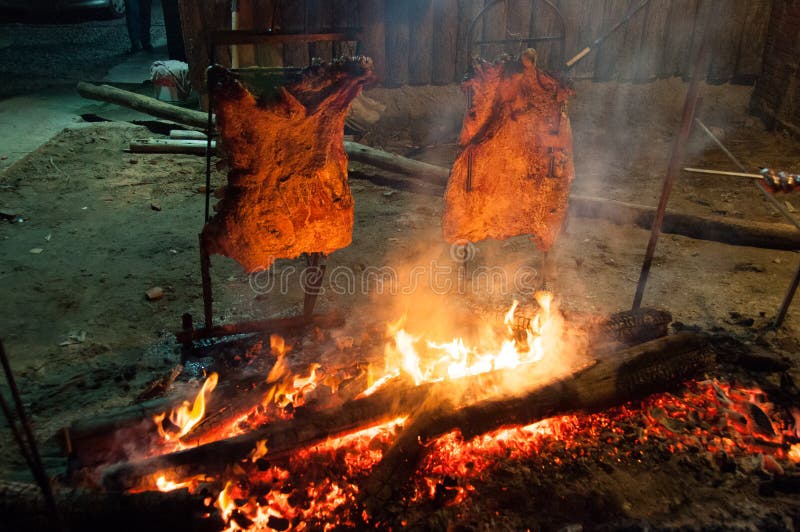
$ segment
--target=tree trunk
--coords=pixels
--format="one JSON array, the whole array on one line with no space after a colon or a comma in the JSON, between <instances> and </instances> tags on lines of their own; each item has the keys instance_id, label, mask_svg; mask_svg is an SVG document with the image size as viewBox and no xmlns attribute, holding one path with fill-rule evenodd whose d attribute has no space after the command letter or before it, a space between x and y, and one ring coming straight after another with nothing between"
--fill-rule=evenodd
<instances>
[{"instance_id":1,"label":"tree trunk","mask_svg":"<svg viewBox=\"0 0 800 532\"><path fill-rule=\"evenodd\" d=\"M107 85L95 85L84 82L78 82L77 92L85 98L109 102L160 118L199 128L206 129L208 117L206 113L187 109L159 101L159 100Z\"/></svg>"}]
</instances>

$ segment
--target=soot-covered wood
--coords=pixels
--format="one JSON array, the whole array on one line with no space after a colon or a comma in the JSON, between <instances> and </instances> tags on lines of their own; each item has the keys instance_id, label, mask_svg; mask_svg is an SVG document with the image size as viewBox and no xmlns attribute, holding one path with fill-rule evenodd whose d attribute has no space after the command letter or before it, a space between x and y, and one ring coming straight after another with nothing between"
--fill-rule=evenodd
<instances>
[{"instance_id":1,"label":"soot-covered wood","mask_svg":"<svg viewBox=\"0 0 800 532\"><path fill-rule=\"evenodd\" d=\"M472 104L465 117L460 138L461 152L454 164L446 191L443 230L445 239L452 243L463 241L475 242L488 238L503 239L519 235L530 235L539 249L548 250L559 232L566 212L570 186L574 176L571 125L566 113L566 102L572 91L557 80L537 68L536 52L529 48L520 57L491 63L481 62L474 65L474 71L463 87L472 92ZM470 158L472 162L471 177L467 174Z\"/></svg>"},{"instance_id":2,"label":"soot-covered wood","mask_svg":"<svg viewBox=\"0 0 800 532\"><path fill-rule=\"evenodd\" d=\"M248 90L232 73L221 67L213 67L210 73L217 116L217 126L228 157L230 168L225 196L217 206L218 213L204 226L202 237L209 252L234 258L248 271L269 267L276 258L293 258L307 252L329 253L350 245L353 225L353 200L347 180L347 160L343 143L344 120L350 103L361 91L362 85L372 78L372 64L369 58L355 57L309 67L270 97L259 98Z\"/></svg>"}]
</instances>

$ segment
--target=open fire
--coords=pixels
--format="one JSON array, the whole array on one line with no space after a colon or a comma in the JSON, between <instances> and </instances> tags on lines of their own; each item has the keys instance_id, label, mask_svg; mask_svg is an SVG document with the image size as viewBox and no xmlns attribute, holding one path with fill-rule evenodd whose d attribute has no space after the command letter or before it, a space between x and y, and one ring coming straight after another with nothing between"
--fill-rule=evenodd
<instances>
[{"instance_id":1,"label":"open fire","mask_svg":"<svg viewBox=\"0 0 800 532\"><path fill-rule=\"evenodd\" d=\"M658 393L642 401L592 414L561 415L529 424L515 424L468 438L456 428L425 443L427 451L402 499L411 509L465 505L498 464L512 461L558 467L568 461L588 457L603 463L621 463L688 451L702 454L711 466L723 468L729 461L746 470L782 473L784 464L800 461L800 428L796 419L782 417L761 390L713 380L691 382L681 394ZM357 428L287 455L271 454L269 438L258 440L245 458L228 465L222 474L184 476L167 468L152 476L149 484L136 489L168 491L184 488L205 494L208 511L222 516L226 531L332 528L382 523L385 518L375 504L375 489L367 479L412 421L404 416ZM516 300L506 313L500 327L488 324L474 340L458 337L441 342L407 330L404 318L388 325L385 347L385 369L367 380L358 398L370 397L400 378L418 387L428 383L452 382L456 398L459 382L467 377L507 370L519 372L519 382L527 382L545 360L558 359L571 344L570 334L577 334L565 321L549 292L536 293L537 310L531 319L519 320ZM291 417L327 375L318 364L311 364L304 372L293 374L287 357L292 349L282 337L272 335L269 348L276 361L265 380L269 389L252 409L206 436L202 443L233 437L254 427ZM196 445L191 433L205 415L205 407L219 380L213 372L206 378L193 403L186 403L172 412L155 417L162 443L149 451L155 455L172 452L184 437ZM497 382L491 382L486 394L498 394Z\"/></svg>"}]
</instances>

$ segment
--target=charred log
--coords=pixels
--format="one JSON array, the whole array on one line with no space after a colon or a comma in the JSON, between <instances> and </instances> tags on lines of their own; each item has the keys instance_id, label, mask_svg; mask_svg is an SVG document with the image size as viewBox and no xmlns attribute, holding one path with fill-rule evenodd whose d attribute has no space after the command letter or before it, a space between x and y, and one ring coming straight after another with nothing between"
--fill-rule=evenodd
<instances>
[{"instance_id":1,"label":"charred log","mask_svg":"<svg viewBox=\"0 0 800 532\"><path fill-rule=\"evenodd\" d=\"M576 411L596 411L669 389L704 371L710 363L711 357L706 340L699 335L680 333L633 347L563 380L549 384L524 395L484 401L464 407L451 404L410 414L414 421L407 427L375 468L366 483L364 502L371 515L380 518L387 502L398 499L430 447L428 443L437 437L458 429L465 440L508 425L526 425L542 419Z\"/></svg>"},{"instance_id":2,"label":"charred log","mask_svg":"<svg viewBox=\"0 0 800 532\"><path fill-rule=\"evenodd\" d=\"M443 408L446 413L439 426L440 415L436 415L436 426L425 425L419 434L448 432L455 423L462 423L467 413L477 416L471 422L458 425L467 434L490 430L492 420L502 420L501 424L517 422L528 422L569 411L601 408L664 389L679 382L705 365L705 341L699 336L686 333L665 338L626 350L558 383L534 382L531 386L541 386L530 393L509 399L479 402L469 410L453 410L446 407L457 391L468 405L469 398L485 397L485 390L504 378L519 375L519 369L498 371L454 381L437 382L414 386L401 382L391 384L370 396L345 403L339 407L317 412L297 411L294 419L273 423L236 437L149 459L115 465L107 469L103 476L103 483L109 489L118 491L146 487L161 470L168 469L181 478L201 474L213 475L220 473L231 464L246 458L258 441L266 439L269 443L268 461L279 461L287 458L293 452L331 438L390 421L399 417L414 416L426 407ZM427 423L433 416L422 416Z\"/></svg>"},{"instance_id":3,"label":"charred log","mask_svg":"<svg viewBox=\"0 0 800 532\"><path fill-rule=\"evenodd\" d=\"M86 467L104 463L112 463L128 459L129 451L121 442L134 441L139 443L139 449L144 449L148 443L156 445L157 430L152 418L157 414L168 411L191 397L161 398L121 409L109 411L87 419L77 421L63 430L63 437L75 467ZM644 308L633 311L624 311L605 317L571 314L566 318L588 333L589 345L595 346L596 352L612 351L621 347L639 343L666 335L671 318L668 312L655 309ZM216 428L246 413L259 403L267 390L263 377L250 375L221 383L219 389L210 400L208 409L211 413L187 437L187 441L201 443L208 440L205 435L215 432ZM524 332L530 325L530 319L521 318L512 326L524 336ZM498 316L498 323L502 323L503 316Z\"/></svg>"},{"instance_id":4,"label":"charred log","mask_svg":"<svg viewBox=\"0 0 800 532\"><path fill-rule=\"evenodd\" d=\"M82 489L55 490L56 503L66 528L74 531L97 530L109 530L138 532L142 530L173 532L182 530L211 531L221 530L224 525L213 509L206 506L203 499L210 494L203 493L191 494L185 489L168 492L146 492L134 494L90 491ZM2 531L13 532L52 531L47 515L46 505L38 487L30 484L7 482L0 482L0 520Z\"/></svg>"}]
</instances>

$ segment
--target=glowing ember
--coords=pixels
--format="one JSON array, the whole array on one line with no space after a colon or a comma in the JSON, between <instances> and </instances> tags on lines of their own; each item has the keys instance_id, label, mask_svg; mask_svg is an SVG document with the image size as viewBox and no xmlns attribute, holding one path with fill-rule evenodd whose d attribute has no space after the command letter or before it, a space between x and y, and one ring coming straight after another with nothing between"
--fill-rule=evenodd
<instances>
[{"instance_id":1,"label":"glowing ember","mask_svg":"<svg viewBox=\"0 0 800 532\"><path fill-rule=\"evenodd\" d=\"M156 481L156 485L159 491L166 492L172 491L178 489L192 487L194 478L186 481L178 482L167 480L165 475L160 475Z\"/></svg>"},{"instance_id":2,"label":"glowing ember","mask_svg":"<svg viewBox=\"0 0 800 532\"><path fill-rule=\"evenodd\" d=\"M202 420L205 413L208 397L215 388L218 381L218 373L212 373L208 377L201 388L192 404L186 401L179 407L170 412L169 421L177 428L177 432L167 432L163 426L163 422L166 416L164 412L154 417L158 429L159 435L167 441L175 440L179 439L188 433Z\"/></svg>"},{"instance_id":3,"label":"glowing ember","mask_svg":"<svg viewBox=\"0 0 800 532\"><path fill-rule=\"evenodd\" d=\"M498 465L515 459L528 467L559 468L577 459L614 464L664 460L663 453L685 453L692 448L692 455L712 466L720 453L741 463L741 468L756 467L770 474L781 470L783 464L800 461L800 444L795 443L797 425L777 414L761 390L713 381L690 383L682 394L657 394L641 402L593 414L578 414L543 420L530 425L508 427L467 440L456 430L429 443L432 449L419 468L408 503L416 505L454 506L466 502ZM232 465L223 477L205 480L222 487L215 504L224 520L227 532L268 529L314 529L355 528L370 525L370 516L361 512L359 486L381 459L406 419L400 419L354 432L297 452L286 460L271 458L266 440L258 442L246 460ZM196 488L193 479L177 481L164 474L156 482L158 489Z\"/></svg>"}]
</instances>

